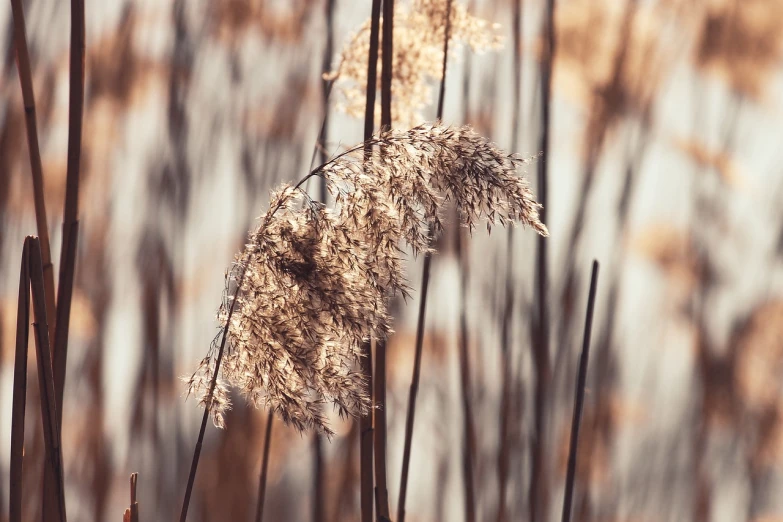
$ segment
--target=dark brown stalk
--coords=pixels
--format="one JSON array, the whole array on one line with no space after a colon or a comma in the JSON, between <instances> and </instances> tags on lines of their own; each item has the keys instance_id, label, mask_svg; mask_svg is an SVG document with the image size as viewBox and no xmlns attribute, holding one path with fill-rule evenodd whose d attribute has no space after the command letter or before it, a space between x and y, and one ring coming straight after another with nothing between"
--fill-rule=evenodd
<instances>
[{"instance_id":1,"label":"dark brown stalk","mask_svg":"<svg viewBox=\"0 0 783 522\"><path fill-rule=\"evenodd\" d=\"M268 415L265 433L265 437L261 469L259 478L258 495L257 510L256 508L255 522L261 522L263 518L263 513L265 501L265 494L267 481L269 457L271 442L273 421L274 419L274 412L270 410Z\"/></svg>"},{"instance_id":2,"label":"dark brown stalk","mask_svg":"<svg viewBox=\"0 0 783 522\"><path fill-rule=\"evenodd\" d=\"M427 294L430 277L431 255L429 251L425 253L422 280L422 288L418 315L414 366L409 394L408 409L406 417L405 435L403 453L403 458L397 516L398 522L404 522L405 514L405 504L407 496L407 487L416 404L421 368L421 358L423 346L423 337L425 325ZM450 24L451 0L447 0L447 8L445 24L444 39L443 67L439 93L437 119L442 121L445 95L445 85L447 69L448 47L450 36ZM432 237L432 229L430 229L430 240Z\"/></svg>"},{"instance_id":3,"label":"dark brown stalk","mask_svg":"<svg viewBox=\"0 0 783 522\"><path fill-rule=\"evenodd\" d=\"M227 339L228 329L228 324L230 326L237 299L232 299L226 321L226 325L223 329L223 331L214 370L207 395L206 404L193 457L180 516L180 522L185 522L187 519L187 514L194 484L199 460L206 428L211 408L211 399L213 395ZM236 287L237 293L241 288L247 272L246 266L242 271L240 278Z\"/></svg>"},{"instance_id":4,"label":"dark brown stalk","mask_svg":"<svg viewBox=\"0 0 783 522\"><path fill-rule=\"evenodd\" d=\"M575 396L567 472L562 517L562 522L570 522L572 508L573 490L576 473L577 454L579 430L584 400L587 373L594 307L599 271L599 265L598 261L593 261L591 278L584 330L582 352L580 357L579 368L575 392Z\"/></svg>"},{"instance_id":5,"label":"dark brown stalk","mask_svg":"<svg viewBox=\"0 0 783 522\"><path fill-rule=\"evenodd\" d=\"M394 11L394 0L383 0L382 52L381 91L381 129L390 129L392 120L391 110L392 92L393 62L393 33Z\"/></svg>"},{"instance_id":6,"label":"dark brown stalk","mask_svg":"<svg viewBox=\"0 0 783 522\"><path fill-rule=\"evenodd\" d=\"M368 161L372 151L372 146L368 141L372 137L374 129L374 113L377 85L377 63L378 59L381 6L381 0L373 0L371 10L370 46L369 45L364 134L365 144L365 157ZM360 496L361 522L371 522L373 517L373 419L371 413L359 419L360 465ZM362 370L368 382L368 386L372 391L372 372L371 349L370 343L366 342L363 347Z\"/></svg>"},{"instance_id":7,"label":"dark brown stalk","mask_svg":"<svg viewBox=\"0 0 783 522\"><path fill-rule=\"evenodd\" d=\"M426 312L426 299L430 276L431 255L427 253L424 258L423 279L417 325L414 365L409 394L408 407L406 419L405 434L401 480L398 503L397 522L405 522L405 505L407 494L407 480L409 468L414 419L415 419L416 399L418 391L421 369L421 357L423 346L424 325Z\"/></svg>"},{"instance_id":8,"label":"dark brown stalk","mask_svg":"<svg viewBox=\"0 0 783 522\"><path fill-rule=\"evenodd\" d=\"M56 327L54 341L53 367L59 426L61 424L71 303L72 298L78 237L79 187L84 98L85 46L85 23L84 0L71 0L71 35L69 87L69 115L66 189L63 222L63 239L61 252L58 285Z\"/></svg>"},{"instance_id":9,"label":"dark brown stalk","mask_svg":"<svg viewBox=\"0 0 783 522\"><path fill-rule=\"evenodd\" d=\"M386 457L387 441L386 394L386 345L384 340L376 340L375 347L374 404L375 408L374 413L375 420L373 429L374 441L374 461L375 483L376 512L377 520L381 522L390 520L390 513L387 483L387 461ZM391 104L392 98L393 56L394 49L393 44L394 0L383 0L382 48L381 93L381 128L389 130L392 126Z\"/></svg>"},{"instance_id":10,"label":"dark brown stalk","mask_svg":"<svg viewBox=\"0 0 783 522\"><path fill-rule=\"evenodd\" d=\"M24 446L24 428L26 404L28 343L29 339L30 307L30 298L29 247L27 239L24 244L20 274L14 368L11 437L10 475L9 506L9 522L22 522L22 489Z\"/></svg>"},{"instance_id":11,"label":"dark brown stalk","mask_svg":"<svg viewBox=\"0 0 783 522\"><path fill-rule=\"evenodd\" d=\"M14 44L16 48L17 65L24 104L28 146L33 186L37 230L40 240L44 274L47 316L52 319L49 328L49 336L54 340L56 311L55 302L55 289L46 210L45 206L43 172L37 130L36 110L30 61L26 37L26 31L23 8L20 0L11 0L14 24Z\"/></svg>"},{"instance_id":12,"label":"dark brown stalk","mask_svg":"<svg viewBox=\"0 0 783 522\"><path fill-rule=\"evenodd\" d=\"M530 498L529 517L530 522L540 522L548 519L549 490L546 457L547 447L546 416L550 378L548 288L548 245L542 236L537 239L536 260L536 313L533 331L533 357L535 378L534 409L534 435L532 445L532 464L529 497ZM545 223L548 211L548 172L552 67L555 50L554 10L555 0L547 0L544 24L544 36L543 55L541 65L541 122L542 128L539 147L542 157L538 164L538 190L539 200L543 207L540 211L540 219Z\"/></svg>"},{"instance_id":13,"label":"dark brown stalk","mask_svg":"<svg viewBox=\"0 0 783 522\"><path fill-rule=\"evenodd\" d=\"M44 491L43 506L45 519L62 522L66 521L62 464L60 446L60 434L52 371L49 333L47 324L45 288L40 243L37 237L28 237L30 266L30 284L34 316L34 336L36 347L39 384L41 400L41 409L45 448L45 484L48 476L53 488Z\"/></svg>"},{"instance_id":14,"label":"dark brown stalk","mask_svg":"<svg viewBox=\"0 0 783 522\"><path fill-rule=\"evenodd\" d=\"M463 240L461 230L457 229L455 241L461 271L460 284L461 297L460 304L459 357L461 401L463 412L463 435L462 464L465 511L465 522L475 522L476 516L476 500L474 470L475 469L476 439L472 406L472 392L469 355L468 348L467 306L466 294L467 290L469 260L463 244Z\"/></svg>"},{"instance_id":15,"label":"dark brown stalk","mask_svg":"<svg viewBox=\"0 0 783 522\"><path fill-rule=\"evenodd\" d=\"M377 408L375 412L374 441L375 459L376 501L377 519L381 522L390 521L388 492L386 484L386 474L387 470L386 455L387 439L386 408L386 343L382 340L376 340L375 359L374 394L374 398Z\"/></svg>"}]
</instances>

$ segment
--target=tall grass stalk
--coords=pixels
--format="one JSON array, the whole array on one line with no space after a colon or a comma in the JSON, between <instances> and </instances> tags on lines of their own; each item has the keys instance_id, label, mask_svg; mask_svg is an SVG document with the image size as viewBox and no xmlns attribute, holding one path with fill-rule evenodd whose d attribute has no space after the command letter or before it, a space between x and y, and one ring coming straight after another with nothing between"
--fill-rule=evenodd
<instances>
[{"instance_id":1,"label":"tall grass stalk","mask_svg":"<svg viewBox=\"0 0 783 522\"><path fill-rule=\"evenodd\" d=\"M29 53L26 38L26 30L22 0L11 0L14 28L14 45L16 49L16 60L24 105L28 147L33 186L34 204L38 236L40 240L45 286L47 316L52 319L49 328L49 336L51 340L55 338L55 320L56 315L55 298L56 297L47 216L45 205L43 172L38 137L35 100Z\"/></svg>"},{"instance_id":2,"label":"tall grass stalk","mask_svg":"<svg viewBox=\"0 0 783 522\"><path fill-rule=\"evenodd\" d=\"M61 425L67 355L68 339L78 240L78 221L81 150L84 103L85 45L85 13L84 0L71 0L71 43L70 52L68 150L67 156L66 189L63 222L63 236L58 283L56 329L54 341L53 368L59 420Z\"/></svg>"},{"instance_id":3,"label":"tall grass stalk","mask_svg":"<svg viewBox=\"0 0 783 522\"><path fill-rule=\"evenodd\" d=\"M209 418L212 405L212 400L217 382L218 372L224 353L228 332L228 325L222 333L215 366L215 371L209 384L209 388L206 400L206 406L203 414L198 437L193 456L180 515L180 522L186 522L188 510L194 484L204 438L207 423ZM227 325L230 324L236 305L236 299L233 299L228 312ZM248 270L244 269L239 279L237 288L241 288Z\"/></svg>"},{"instance_id":4,"label":"tall grass stalk","mask_svg":"<svg viewBox=\"0 0 783 522\"><path fill-rule=\"evenodd\" d=\"M387 483L387 460L386 456L387 444L386 378L386 339L376 339L375 346L374 403L374 459L376 506L377 521L382 522L390 520L390 513ZM382 49L381 92L381 129L390 130L392 126L392 86L394 55L394 45L393 41L394 27L394 0L383 0L382 8L383 12L383 20L381 45Z\"/></svg>"},{"instance_id":5,"label":"tall grass stalk","mask_svg":"<svg viewBox=\"0 0 783 522\"><path fill-rule=\"evenodd\" d=\"M529 522L538 522L548 520L549 488L547 457L547 408L551 377L549 347L550 333L548 291L548 243L537 240L535 279L536 284L535 299L535 320L532 339L534 372L535 378L534 409L534 434L532 446L532 456L531 477L529 493ZM544 40L540 74L541 104L541 130L539 146L542 156L538 164L537 189L543 209L542 219L546 219L548 199L548 178L551 110L552 75L555 46L555 33L554 20L555 0L547 0L544 17Z\"/></svg>"},{"instance_id":6,"label":"tall grass stalk","mask_svg":"<svg viewBox=\"0 0 783 522\"><path fill-rule=\"evenodd\" d=\"M24 240L18 309L17 336L12 423L12 447L11 464L12 486L10 502L10 520L19 520L21 516L21 487L24 434L24 418L26 385L27 381L22 364L26 364L30 301L32 301L34 317L33 330L35 343L45 452L44 470L53 478L52 486L43 497L43 511L47 521L66 522L66 517L60 437L52 371L49 332L47 322L45 288L40 240L36 237L29 236ZM28 299L31 292L32 300Z\"/></svg>"},{"instance_id":7,"label":"tall grass stalk","mask_svg":"<svg viewBox=\"0 0 783 522\"><path fill-rule=\"evenodd\" d=\"M573 491L576 473L578 442L580 424L584 400L592 328L592 324L599 271L599 263L593 260L591 279L585 321L582 350L580 358L578 374L575 389L575 396L567 470L562 516L562 522L570 522L572 509Z\"/></svg>"},{"instance_id":8,"label":"tall grass stalk","mask_svg":"<svg viewBox=\"0 0 783 522\"><path fill-rule=\"evenodd\" d=\"M463 495L466 522L475 522L476 516L475 468L476 448L476 439L473 410L473 397L471 379L469 349L469 335L467 323L467 303L466 296L470 262L463 241L461 230L457 229L456 234L456 247L460 268L460 291L459 350L460 386L461 400L463 416L462 453Z\"/></svg>"},{"instance_id":9,"label":"tall grass stalk","mask_svg":"<svg viewBox=\"0 0 783 522\"><path fill-rule=\"evenodd\" d=\"M430 275L432 253L428 250L425 254L422 277L422 288L417 323L416 342L415 349L414 366L410 388L406 420L401 477L397 516L398 522L404 522L405 516L405 506L407 495L407 485L410 460L417 393L421 370L421 361L426 314L426 306ZM447 7L444 22L445 26L442 76L440 84L437 112L437 120L442 122L445 96L445 88L449 42L450 38L452 0L447 0ZM429 230L429 240L432 236L432 229Z\"/></svg>"},{"instance_id":10,"label":"tall grass stalk","mask_svg":"<svg viewBox=\"0 0 783 522\"><path fill-rule=\"evenodd\" d=\"M264 445L261 468L259 480L257 505L255 517L255 522L261 522L263 519L263 514L265 502L265 496L268 473L268 468L274 417L274 412L270 411L268 415L265 433Z\"/></svg>"},{"instance_id":11,"label":"tall grass stalk","mask_svg":"<svg viewBox=\"0 0 783 522\"><path fill-rule=\"evenodd\" d=\"M360 417L359 422L360 454L360 498L361 522L371 522L373 514L373 453L374 449L373 430L373 418L371 413ZM364 129L364 139L367 144L374 131L374 115L377 85L377 66L379 47L379 41L381 10L381 0L372 0L371 17L370 40L368 59ZM372 367L370 342L364 342L363 349L362 371L372 391ZM369 161L372 150L371 146L366 146L364 151L365 161Z\"/></svg>"}]
</instances>

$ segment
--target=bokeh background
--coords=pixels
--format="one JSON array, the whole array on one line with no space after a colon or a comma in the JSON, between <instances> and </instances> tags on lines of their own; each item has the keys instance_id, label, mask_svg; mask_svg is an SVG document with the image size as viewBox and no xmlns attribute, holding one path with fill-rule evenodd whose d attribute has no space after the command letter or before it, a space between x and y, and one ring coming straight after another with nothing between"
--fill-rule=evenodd
<instances>
[{"instance_id":1,"label":"bokeh background","mask_svg":"<svg viewBox=\"0 0 783 522\"><path fill-rule=\"evenodd\" d=\"M433 265L407 509L409 521L463 520L464 423L458 342L461 303L465 303L478 520L497 520L499 499L505 497L505 520L528 520L533 490L553 521L560 513L576 367L592 258L602 262L577 474L574 521L783 521L783 167L783 3L779 0L557 0L554 17L556 46L549 129L547 219L550 383L545 398L546 430L535 428L536 372L533 356L536 239L531 231L478 230L463 239L469 263L458 263L452 231L439 240ZM142 520L172 520L179 512L201 413L179 379L194 372L216 332L224 274L276 184L306 175L327 110L326 155L361 141L363 122L339 112L337 90L325 98L323 74L338 63L340 49L370 15L370 2L346 0L87 1L87 55L79 247L64 408L63 446L68 512L73 521L118 520L128 503L128 475L138 471ZM479 54L455 45L447 69L445 123L468 123L503 147L532 157L540 151L542 23L546 6L542 0L521 0L521 87L514 92L513 0L470 0L468 11L494 24L505 45ZM12 371L19 265L24 236L36 231L23 105L15 62L11 9L7 2L0 11L0 449L0 521L7 516ZM274 424L265 520L358 521L358 426L334 417L332 441ZM69 12L67 2L25 1L53 257L59 259L67 148ZM236 397L224 431L209 425L190 514L191 521L253 520L266 416ZM388 425L389 494L395 513L418 307L417 292L410 301L395 303L396 332L389 342ZM36 386L29 387L24 505L26 520L39 520L43 447ZM531 489L534 448L545 447L543 483ZM408 272L413 288L420 288L421 260L411 259ZM537 191L534 162L528 175ZM434 120L434 103L423 116Z\"/></svg>"}]
</instances>

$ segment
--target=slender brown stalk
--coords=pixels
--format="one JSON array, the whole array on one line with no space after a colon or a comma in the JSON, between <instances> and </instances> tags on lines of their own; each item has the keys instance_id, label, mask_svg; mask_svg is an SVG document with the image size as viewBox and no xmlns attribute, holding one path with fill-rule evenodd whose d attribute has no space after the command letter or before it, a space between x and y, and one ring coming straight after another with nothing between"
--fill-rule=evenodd
<instances>
[{"instance_id":1,"label":"slender brown stalk","mask_svg":"<svg viewBox=\"0 0 783 522\"><path fill-rule=\"evenodd\" d=\"M427 253L424 258L423 279L417 325L414 365L409 394L408 407L406 419L402 469L398 503L397 522L405 522L405 505L407 494L407 481L409 470L412 437L416 406L416 399L418 391L421 369L421 357L423 345L424 326L426 311L426 300L430 276L431 255Z\"/></svg>"},{"instance_id":2,"label":"slender brown stalk","mask_svg":"<svg viewBox=\"0 0 783 522\"><path fill-rule=\"evenodd\" d=\"M373 510L373 420L371 413L360 418L359 423L360 457L360 494L361 522L371 522ZM372 137L374 129L374 113L377 85L377 66L379 47L379 40L381 9L381 0L373 0L371 10L371 18L370 41L368 60L364 134L365 144ZM362 370L372 391L372 372L371 347L369 342L363 345L363 355ZM365 159L369 160L372 149L369 144L364 147Z\"/></svg>"},{"instance_id":3,"label":"slender brown stalk","mask_svg":"<svg viewBox=\"0 0 783 522\"><path fill-rule=\"evenodd\" d=\"M21 0L11 0L14 23L14 44L16 48L16 58L24 105L28 147L33 185L34 201L37 229L40 240L44 274L47 316L52 320L49 329L49 337L54 340L56 311L55 302L55 289L47 217L45 205L43 173L38 138L35 101L31 71L30 59L27 45L24 13Z\"/></svg>"},{"instance_id":4,"label":"slender brown stalk","mask_svg":"<svg viewBox=\"0 0 783 522\"><path fill-rule=\"evenodd\" d=\"M263 514L265 501L265 496L268 473L268 466L274 416L274 412L270 411L268 415L265 433L265 437L261 469L259 479L257 508L255 518L255 522L261 522L263 518Z\"/></svg>"},{"instance_id":5,"label":"slender brown stalk","mask_svg":"<svg viewBox=\"0 0 783 522\"><path fill-rule=\"evenodd\" d=\"M213 396L226 343L228 330L234 312L237 299L232 299L226 322L226 327L224 327L212 377L206 401L206 405L203 416L197 441L195 448L180 516L180 522L185 522L187 519L187 514L194 484L207 423L209 417L211 406L211 397ZM237 293L241 288L243 283L248 269L245 267L242 272L237 285Z\"/></svg>"},{"instance_id":6,"label":"slender brown stalk","mask_svg":"<svg viewBox=\"0 0 783 522\"><path fill-rule=\"evenodd\" d=\"M461 297L460 304L459 356L460 374L460 388L463 413L463 436L462 463L465 510L465 522L474 522L476 518L476 500L474 472L476 449L476 441L472 403L471 379L468 346L467 308L466 294L467 290L469 260L464 247L461 231L457 228L456 239L456 247L461 271L460 284Z\"/></svg>"},{"instance_id":7,"label":"slender brown stalk","mask_svg":"<svg viewBox=\"0 0 783 522\"><path fill-rule=\"evenodd\" d=\"M594 259L593 263L585 322L582 351L580 358L579 369L577 379L571 433L567 473L562 516L562 522L570 522L572 507L573 489L576 473L576 464L579 430L584 400L587 371L596 291L599 271L599 263Z\"/></svg>"},{"instance_id":8,"label":"slender brown stalk","mask_svg":"<svg viewBox=\"0 0 783 522\"><path fill-rule=\"evenodd\" d=\"M550 377L548 289L548 244L540 239L537 241L535 277L536 281L535 320L533 328L533 358L535 377L534 410L534 434L532 446L532 464L529 497L529 522L540 522L548 519L549 490L546 457L547 448L546 417ZM555 49L554 16L555 0L547 0L544 24L544 41L540 75L541 85L541 131L539 147L542 157L538 164L538 193L542 206L542 219L545 223L548 210L548 177L551 91L552 67Z\"/></svg>"},{"instance_id":9,"label":"slender brown stalk","mask_svg":"<svg viewBox=\"0 0 783 522\"><path fill-rule=\"evenodd\" d=\"M54 341L53 366L56 398L58 407L58 425L61 424L71 303L73 290L78 237L79 190L84 98L85 46L85 17L84 0L71 0L71 27L69 111L68 143L66 185L63 222L63 239L61 252L58 285L56 327Z\"/></svg>"},{"instance_id":10,"label":"slender brown stalk","mask_svg":"<svg viewBox=\"0 0 783 522\"><path fill-rule=\"evenodd\" d=\"M418 316L414 365L409 394L408 411L406 421L402 468L397 517L398 522L404 522L405 514L405 504L407 496L407 485L412 442L413 428L415 416L416 401L421 370L421 358L423 346L423 337L425 325L427 294L429 284L431 263L431 252L427 251L424 258L420 304ZM450 37L451 17L450 18L452 0L447 0L447 6L444 36L443 73L440 84L437 114L437 120L442 121L445 95L445 85L447 69L448 47ZM432 237L432 229L430 229L430 240Z\"/></svg>"},{"instance_id":11,"label":"slender brown stalk","mask_svg":"<svg viewBox=\"0 0 783 522\"><path fill-rule=\"evenodd\" d=\"M387 483L387 461L386 457L387 441L386 396L386 345L385 340L376 340L375 348L374 403L374 458L376 513L377 519L382 522L390 520L390 513ZM391 129L392 123L391 106L392 108L393 45L394 0L383 0L382 51L381 90L381 129Z\"/></svg>"},{"instance_id":12,"label":"slender brown stalk","mask_svg":"<svg viewBox=\"0 0 783 522\"><path fill-rule=\"evenodd\" d=\"M381 90L381 129L390 129L392 120L391 110L392 102L393 53L394 48L393 43L394 0L383 0L382 53Z\"/></svg>"},{"instance_id":13,"label":"slender brown stalk","mask_svg":"<svg viewBox=\"0 0 783 522\"><path fill-rule=\"evenodd\" d=\"M66 521L62 464L60 446L60 434L54 388L49 333L47 323L45 290L40 243L37 237L28 237L30 266L30 284L35 323L34 327L41 405L41 409L46 457L44 470L45 484L48 476L53 488L44 491L43 505L45 520Z\"/></svg>"},{"instance_id":14,"label":"slender brown stalk","mask_svg":"<svg viewBox=\"0 0 783 522\"><path fill-rule=\"evenodd\" d=\"M389 502L386 481L387 464L386 459L387 435L386 410L386 342L382 340L376 340L375 359L374 394L375 403L378 407L375 411L374 441L375 459L376 501L377 519L382 522L390 521Z\"/></svg>"},{"instance_id":15,"label":"slender brown stalk","mask_svg":"<svg viewBox=\"0 0 783 522\"><path fill-rule=\"evenodd\" d=\"M25 241L23 251L20 275L17 320L12 409L10 471L9 510L9 522L22 522L22 488L24 449L24 428L26 404L28 343L29 339L30 303L29 242Z\"/></svg>"}]
</instances>

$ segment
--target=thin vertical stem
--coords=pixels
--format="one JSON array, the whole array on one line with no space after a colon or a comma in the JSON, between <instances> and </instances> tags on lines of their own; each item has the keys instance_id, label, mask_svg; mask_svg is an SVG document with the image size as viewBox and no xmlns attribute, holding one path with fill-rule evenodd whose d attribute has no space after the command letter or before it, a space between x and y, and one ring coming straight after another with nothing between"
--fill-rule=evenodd
<instances>
[{"instance_id":1,"label":"thin vertical stem","mask_svg":"<svg viewBox=\"0 0 783 522\"><path fill-rule=\"evenodd\" d=\"M546 416L550 378L548 290L548 245L542 236L537 239L536 260L536 320L534 325L533 346L533 357L535 373L534 436L532 447L532 464L529 496L530 500L529 522L541 522L547 520L549 496L546 454L547 427ZM543 57L541 64L541 131L539 149L542 153L542 157L538 164L538 196L543 207L540 212L540 219L545 223L548 210L548 179L552 66L555 49L554 18L555 0L547 0L544 23L544 34Z\"/></svg>"},{"instance_id":2,"label":"thin vertical stem","mask_svg":"<svg viewBox=\"0 0 783 522\"><path fill-rule=\"evenodd\" d=\"M258 495L258 500L255 518L255 522L261 522L263 518L263 513L265 501L265 495L268 472L268 467L273 423L274 417L274 412L270 410L267 421L261 469L259 478Z\"/></svg>"},{"instance_id":3,"label":"thin vertical stem","mask_svg":"<svg viewBox=\"0 0 783 522\"><path fill-rule=\"evenodd\" d=\"M386 411L386 341L378 339L375 344L375 369L374 388L376 409L375 414L374 439L375 458L376 500L377 519L381 522L390 521L389 503L386 479L387 467L386 458L387 436Z\"/></svg>"},{"instance_id":4,"label":"thin vertical stem","mask_svg":"<svg viewBox=\"0 0 783 522\"><path fill-rule=\"evenodd\" d=\"M467 304L466 297L467 289L469 260L464 247L461 231L457 228L455 242L461 271L460 284L461 299L460 304L459 349L460 382L461 400L463 412L463 437L462 460L465 518L466 522L474 522L476 518L476 500L474 470L476 450L476 439L472 406L472 391L468 345Z\"/></svg>"},{"instance_id":5,"label":"thin vertical stem","mask_svg":"<svg viewBox=\"0 0 783 522\"><path fill-rule=\"evenodd\" d=\"M382 522L390 520L390 514L387 484L387 462L386 458L387 440L386 405L386 341L378 339L375 344L374 409L375 420L373 429L374 443L374 450L375 492L377 520ZM382 49L381 92L381 128L388 130L392 128L392 116L391 112L392 102L393 57L394 51L393 40L394 0L383 0Z\"/></svg>"},{"instance_id":6,"label":"thin vertical stem","mask_svg":"<svg viewBox=\"0 0 783 522\"><path fill-rule=\"evenodd\" d=\"M41 252L43 265L47 315L50 319L49 332L49 337L54 340L56 311L55 302L55 291L47 216L45 206L43 172L38 137L36 111L30 61L26 37L26 31L23 8L20 0L11 0L14 26L14 44L16 48L17 67L20 81L25 112L25 119L32 177L37 230L41 245Z\"/></svg>"},{"instance_id":7,"label":"thin vertical stem","mask_svg":"<svg viewBox=\"0 0 783 522\"><path fill-rule=\"evenodd\" d=\"M372 412L359 418L360 464L360 492L361 522L371 522L373 511L373 428ZM377 66L379 47L379 40L381 9L381 0L373 0L371 10L370 45L369 44L364 134L365 144L372 137L374 129L374 114L377 86ZM363 344L362 371L372 392L372 372L371 349L370 342ZM367 144L364 151L365 160L369 161L372 151L372 146Z\"/></svg>"},{"instance_id":8,"label":"thin vertical stem","mask_svg":"<svg viewBox=\"0 0 783 522\"><path fill-rule=\"evenodd\" d=\"M421 369L421 357L423 346L424 325L426 313L426 300L430 277L431 254L427 253L424 258L423 279L417 325L414 365L409 394L408 407L406 420L401 481L398 504L397 522L405 522L405 505L407 494L407 482L409 470L412 437L416 406L416 399L418 391Z\"/></svg>"},{"instance_id":9,"label":"thin vertical stem","mask_svg":"<svg viewBox=\"0 0 783 522\"><path fill-rule=\"evenodd\" d=\"M28 237L30 266L30 283L34 316L34 335L36 349L43 429L45 448L45 484L48 473L51 488L44 491L43 505L44 515L47 520L66 522L66 516L60 438L52 368L51 347L47 322L45 288L42 263L42 258L39 239L35 237Z\"/></svg>"},{"instance_id":10,"label":"thin vertical stem","mask_svg":"<svg viewBox=\"0 0 783 522\"><path fill-rule=\"evenodd\" d=\"M211 402L224 352L229 328L237 300L236 295L231 301L226 321L226 325L223 329L223 331L214 370L206 398L206 404L193 457L180 516L180 522L185 522L187 519L187 514L194 484L207 423L212 404ZM240 291L247 272L246 265L242 272L236 288L236 292Z\"/></svg>"},{"instance_id":11,"label":"thin vertical stem","mask_svg":"<svg viewBox=\"0 0 783 522\"><path fill-rule=\"evenodd\" d=\"M421 357L423 349L423 337L425 325L427 296L430 277L431 259L431 251L425 253L423 268L421 297L418 315L414 365L409 394L408 410L406 420L401 478L397 518L398 522L404 522L405 514L405 506L407 495L407 487L416 404L421 368ZM450 18L452 0L447 0L447 6L444 35L443 73L440 84L437 119L442 121L445 93L445 84L447 71L448 43L450 36L451 22ZM430 229L430 241L432 238L432 229Z\"/></svg>"},{"instance_id":12,"label":"thin vertical stem","mask_svg":"<svg viewBox=\"0 0 783 522\"><path fill-rule=\"evenodd\" d=\"M29 241L24 242L20 275L17 319L12 408L11 442L9 506L9 522L22 522L22 487L24 451L24 430L26 403L28 346L29 338L30 306Z\"/></svg>"},{"instance_id":13,"label":"thin vertical stem","mask_svg":"<svg viewBox=\"0 0 783 522\"><path fill-rule=\"evenodd\" d=\"M381 129L391 129L392 123L391 105L392 97L393 57L393 34L394 12L394 0L383 0L382 51L381 92Z\"/></svg>"},{"instance_id":14,"label":"thin vertical stem","mask_svg":"<svg viewBox=\"0 0 783 522\"><path fill-rule=\"evenodd\" d=\"M63 239L61 252L58 285L56 327L54 340L53 366L55 389L58 410L58 425L61 425L67 354L70 315L73 290L78 237L79 189L84 100L85 46L85 15L84 0L71 0L71 36L69 86L69 115L66 187L63 221Z\"/></svg>"},{"instance_id":15,"label":"thin vertical stem","mask_svg":"<svg viewBox=\"0 0 783 522\"><path fill-rule=\"evenodd\" d=\"M571 431L571 436L563 508L561 522L570 522L572 507L573 490L576 472L578 442L579 430L584 400L585 389L591 336L593 315L599 270L599 262L593 261L592 271L586 315L582 349L575 392L575 398Z\"/></svg>"}]
</instances>

